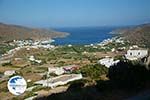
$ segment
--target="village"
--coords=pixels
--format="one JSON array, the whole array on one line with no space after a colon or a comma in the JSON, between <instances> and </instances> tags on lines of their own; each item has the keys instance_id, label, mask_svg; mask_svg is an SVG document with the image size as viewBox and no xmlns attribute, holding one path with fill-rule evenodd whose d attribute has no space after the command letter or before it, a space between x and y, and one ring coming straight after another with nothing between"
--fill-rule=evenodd
<instances>
[{"instance_id":1,"label":"village","mask_svg":"<svg viewBox=\"0 0 150 100\"><path fill-rule=\"evenodd\" d=\"M11 43L9 44L15 46L15 48L10 50L6 53L1 56L0 61L0 80L1 78L0 84L5 87L6 92L2 93L6 95L8 91L5 85L7 84L7 80L12 76L16 75L20 75L24 77L26 79L28 86L23 98L27 100L30 100L39 96L43 95L47 91L50 95L49 91L50 90L51 90L55 90L50 92L52 93L64 91L65 91L71 81L81 80L86 78L82 73L78 72L84 66L91 64L98 64L101 66L105 66L107 70L108 69L119 62L123 59L132 61L137 60L141 60L145 63L149 64L149 54L148 49L138 47L137 45L130 45L126 40L125 42L122 38L114 37L115 38L105 40L102 42L97 44L93 44L81 46L68 45L64 46L57 46L50 44L54 41L53 40L45 41L36 41L34 42L30 40L24 41L26 40L20 41L22 40L15 40ZM8 94L14 98L16 98L10 94ZM46 87L48 87L48 91L47 89L45 90ZM3 89L1 86L0 90ZM60 87L64 87L60 89L59 90Z\"/></svg>"}]
</instances>

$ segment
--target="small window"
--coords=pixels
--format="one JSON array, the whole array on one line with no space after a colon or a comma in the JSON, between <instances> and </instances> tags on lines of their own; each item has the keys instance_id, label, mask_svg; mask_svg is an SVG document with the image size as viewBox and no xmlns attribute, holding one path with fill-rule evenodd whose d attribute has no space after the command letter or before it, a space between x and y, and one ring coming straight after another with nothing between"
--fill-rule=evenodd
<instances>
[{"instance_id":1,"label":"small window","mask_svg":"<svg viewBox=\"0 0 150 100\"><path fill-rule=\"evenodd\" d=\"M140 52L138 52L138 55L140 55Z\"/></svg>"},{"instance_id":2,"label":"small window","mask_svg":"<svg viewBox=\"0 0 150 100\"><path fill-rule=\"evenodd\" d=\"M129 54L132 55L132 53Z\"/></svg>"}]
</instances>

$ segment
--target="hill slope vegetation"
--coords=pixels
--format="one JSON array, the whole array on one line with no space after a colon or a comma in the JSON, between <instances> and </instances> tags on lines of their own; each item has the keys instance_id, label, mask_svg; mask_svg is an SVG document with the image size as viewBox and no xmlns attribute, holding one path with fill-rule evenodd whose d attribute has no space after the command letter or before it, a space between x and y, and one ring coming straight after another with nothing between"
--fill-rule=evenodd
<instances>
[{"instance_id":1,"label":"hill slope vegetation","mask_svg":"<svg viewBox=\"0 0 150 100\"><path fill-rule=\"evenodd\" d=\"M148 24L144 24L132 27L125 28L116 30L115 33L116 33L124 37L125 37L125 39L129 40L131 44L135 44L143 47L147 47L150 48L150 23Z\"/></svg>"}]
</instances>

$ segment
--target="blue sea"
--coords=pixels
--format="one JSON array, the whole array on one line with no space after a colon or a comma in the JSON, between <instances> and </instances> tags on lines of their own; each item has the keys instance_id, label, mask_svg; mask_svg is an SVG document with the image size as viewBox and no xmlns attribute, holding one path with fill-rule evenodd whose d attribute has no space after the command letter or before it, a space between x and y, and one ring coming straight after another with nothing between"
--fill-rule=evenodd
<instances>
[{"instance_id":1,"label":"blue sea","mask_svg":"<svg viewBox=\"0 0 150 100\"><path fill-rule=\"evenodd\" d=\"M62 38L54 38L55 42L52 44L59 45L66 45L70 44L75 45L79 45L92 44L99 43L105 39L110 38L111 38L115 35L109 33L115 29L117 28L115 27L116 28L112 27L78 27L74 28L60 28L54 29L61 32L66 32L71 34L66 37Z\"/></svg>"}]
</instances>

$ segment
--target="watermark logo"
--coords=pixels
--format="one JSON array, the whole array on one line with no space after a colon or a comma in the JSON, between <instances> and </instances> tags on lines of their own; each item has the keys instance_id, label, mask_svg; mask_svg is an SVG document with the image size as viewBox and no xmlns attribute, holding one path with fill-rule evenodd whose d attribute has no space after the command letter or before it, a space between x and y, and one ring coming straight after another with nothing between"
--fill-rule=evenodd
<instances>
[{"instance_id":1,"label":"watermark logo","mask_svg":"<svg viewBox=\"0 0 150 100\"><path fill-rule=\"evenodd\" d=\"M8 89L12 94L16 95L20 95L24 93L27 87L27 84L24 78L20 76L14 76L10 78L7 85Z\"/></svg>"}]
</instances>

